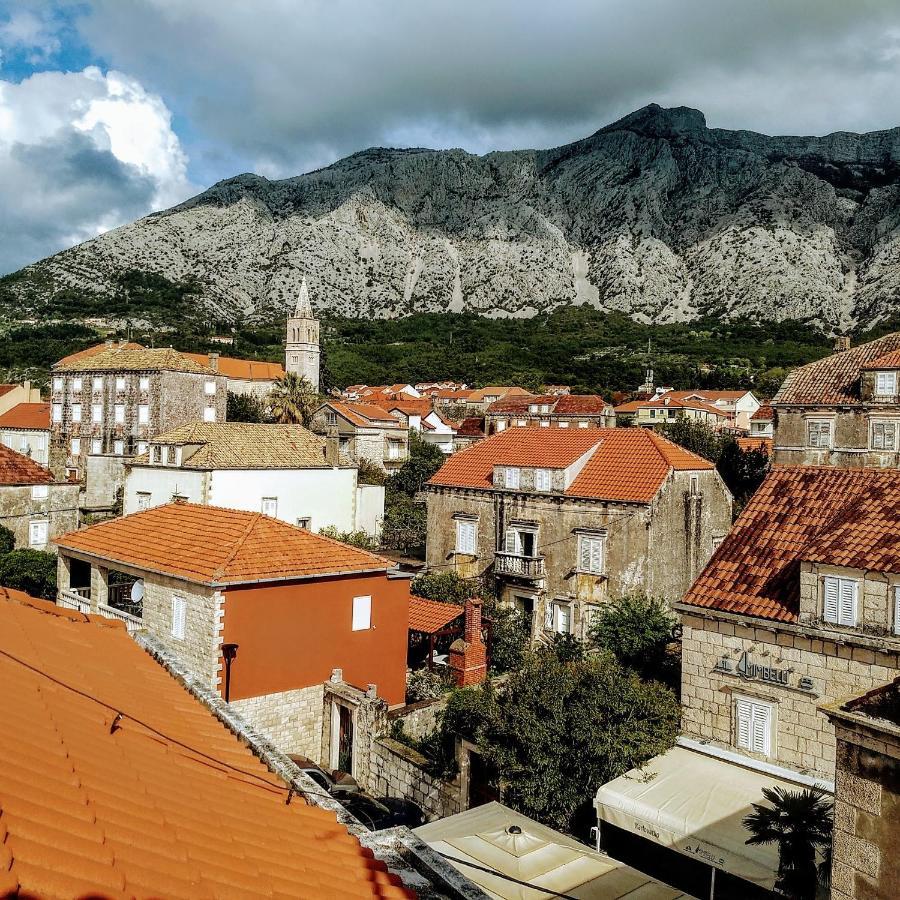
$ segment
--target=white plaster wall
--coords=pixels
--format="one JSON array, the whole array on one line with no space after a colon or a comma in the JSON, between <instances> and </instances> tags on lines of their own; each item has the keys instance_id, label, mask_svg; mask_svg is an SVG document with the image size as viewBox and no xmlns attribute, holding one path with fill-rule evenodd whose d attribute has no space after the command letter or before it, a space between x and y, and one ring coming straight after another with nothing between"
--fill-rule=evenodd
<instances>
[{"instance_id":1,"label":"white plaster wall","mask_svg":"<svg viewBox=\"0 0 900 900\"><path fill-rule=\"evenodd\" d=\"M134 466L126 473L123 511L125 515L138 511L137 493L146 492L151 493L150 506L153 507L171 502L174 494L185 495L190 503L205 503L204 488L205 472L175 468L140 466Z\"/></svg>"},{"instance_id":2,"label":"white plaster wall","mask_svg":"<svg viewBox=\"0 0 900 900\"><path fill-rule=\"evenodd\" d=\"M18 453L23 453L42 465L47 465L49 457L49 431L14 428L6 428L0 431L0 440L4 445ZM23 448L23 437L28 449Z\"/></svg>"},{"instance_id":3,"label":"white plaster wall","mask_svg":"<svg viewBox=\"0 0 900 900\"><path fill-rule=\"evenodd\" d=\"M384 517L385 490L383 486L377 485L362 484L357 487L356 519L354 530L363 531L375 538L379 535Z\"/></svg>"}]
</instances>

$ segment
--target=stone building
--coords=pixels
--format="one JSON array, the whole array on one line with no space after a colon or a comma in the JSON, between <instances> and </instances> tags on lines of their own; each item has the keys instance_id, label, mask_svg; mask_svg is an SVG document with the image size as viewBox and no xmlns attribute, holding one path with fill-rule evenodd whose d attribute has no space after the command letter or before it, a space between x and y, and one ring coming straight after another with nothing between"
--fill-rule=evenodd
<instances>
[{"instance_id":1,"label":"stone building","mask_svg":"<svg viewBox=\"0 0 900 900\"><path fill-rule=\"evenodd\" d=\"M29 457L38 463L46 467L49 463L50 415L50 403L21 403L0 414L0 441L4 446Z\"/></svg>"},{"instance_id":2,"label":"stone building","mask_svg":"<svg viewBox=\"0 0 900 900\"><path fill-rule=\"evenodd\" d=\"M615 407L615 423L619 426L655 427L672 423L681 418L702 423L718 431L726 428L731 420L727 411L696 395L676 396L688 393L666 390L647 399L630 401Z\"/></svg>"},{"instance_id":3,"label":"stone building","mask_svg":"<svg viewBox=\"0 0 900 900\"><path fill-rule=\"evenodd\" d=\"M222 356L215 352L208 353L183 353L186 357L224 377L226 389L229 393L250 396L262 401L266 399L277 382L284 377L285 371L279 363L257 360L251 360Z\"/></svg>"},{"instance_id":4,"label":"stone building","mask_svg":"<svg viewBox=\"0 0 900 900\"><path fill-rule=\"evenodd\" d=\"M900 733L900 679L865 693L822 708L836 730L837 750L831 892L831 900L893 900L900 894Z\"/></svg>"},{"instance_id":5,"label":"stone building","mask_svg":"<svg viewBox=\"0 0 900 900\"><path fill-rule=\"evenodd\" d=\"M149 440L158 434L192 421L224 422L226 411L225 377L173 350L112 345L59 362L53 369L51 383L51 462L55 454L71 475L85 481L83 507L93 510L108 509L114 504L116 493L123 483L125 460L146 452Z\"/></svg>"},{"instance_id":6,"label":"stone building","mask_svg":"<svg viewBox=\"0 0 900 900\"><path fill-rule=\"evenodd\" d=\"M294 315L287 320L287 327L285 357L285 371L304 377L308 380L313 389L318 391L320 378L320 335L319 322L313 317L306 280L304 276L300 289Z\"/></svg>"},{"instance_id":7,"label":"stone building","mask_svg":"<svg viewBox=\"0 0 900 900\"><path fill-rule=\"evenodd\" d=\"M57 481L49 469L0 444L0 524L13 532L16 548L29 548L39 550L53 550L53 538L77 527L79 488L77 484Z\"/></svg>"},{"instance_id":8,"label":"stone building","mask_svg":"<svg viewBox=\"0 0 900 900\"><path fill-rule=\"evenodd\" d=\"M531 624L534 637L561 631L585 636L594 612L607 600L638 589L674 600L680 597L728 530L731 520L731 497L713 465L651 432L637 429L530 428L511 428L453 455L427 485L427 564L430 571L496 578L501 599L516 606Z\"/></svg>"},{"instance_id":9,"label":"stone building","mask_svg":"<svg viewBox=\"0 0 900 900\"><path fill-rule=\"evenodd\" d=\"M86 612L97 612L123 620L132 631L149 633L160 642L205 686L218 692L284 752L299 753L319 761L335 760L333 767L355 772L354 751L366 743L357 737L358 704L326 688L337 669L347 697L366 697L388 708L405 700L409 597L409 578L394 575L392 561L257 513L174 502L59 537L58 603Z\"/></svg>"},{"instance_id":10,"label":"stone building","mask_svg":"<svg viewBox=\"0 0 900 900\"><path fill-rule=\"evenodd\" d=\"M538 396L509 394L488 405L485 414L485 430L488 435L510 428L535 425L541 427L603 428L615 426L615 417L612 406L599 395L550 394Z\"/></svg>"},{"instance_id":11,"label":"stone building","mask_svg":"<svg viewBox=\"0 0 900 900\"><path fill-rule=\"evenodd\" d=\"M388 472L393 472L400 468L408 457L409 427L388 411L372 404L330 400L317 409L311 424L312 431L324 435L337 433L341 455L356 463L365 460Z\"/></svg>"},{"instance_id":12,"label":"stone building","mask_svg":"<svg viewBox=\"0 0 900 900\"><path fill-rule=\"evenodd\" d=\"M788 376L771 403L775 415L774 432L774 463L781 465L807 465L900 467L900 331L873 341L835 353L823 359L795 369Z\"/></svg>"}]
</instances>

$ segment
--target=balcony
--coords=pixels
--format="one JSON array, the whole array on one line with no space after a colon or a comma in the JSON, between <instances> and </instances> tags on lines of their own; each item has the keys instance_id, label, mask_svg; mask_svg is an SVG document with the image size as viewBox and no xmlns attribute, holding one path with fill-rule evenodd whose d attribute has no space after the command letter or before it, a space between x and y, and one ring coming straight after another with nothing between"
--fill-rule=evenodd
<instances>
[{"instance_id":1,"label":"balcony","mask_svg":"<svg viewBox=\"0 0 900 900\"><path fill-rule=\"evenodd\" d=\"M130 598L131 583L109 585L108 603L96 603L96 609L92 609L91 587L75 587L58 591L57 602L58 606L87 614L95 611L101 615L123 621L129 633L137 632L143 628L142 611L142 604L132 602Z\"/></svg>"},{"instance_id":2,"label":"balcony","mask_svg":"<svg viewBox=\"0 0 900 900\"><path fill-rule=\"evenodd\" d=\"M497 551L495 551L495 574L511 576L528 579L543 579L545 575L544 556L528 556Z\"/></svg>"},{"instance_id":3,"label":"balcony","mask_svg":"<svg viewBox=\"0 0 900 900\"><path fill-rule=\"evenodd\" d=\"M58 591L57 605L61 607L78 611L85 614L91 612L90 589L88 586L83 588L72 588Z\"/></svg>"}]
</instances>

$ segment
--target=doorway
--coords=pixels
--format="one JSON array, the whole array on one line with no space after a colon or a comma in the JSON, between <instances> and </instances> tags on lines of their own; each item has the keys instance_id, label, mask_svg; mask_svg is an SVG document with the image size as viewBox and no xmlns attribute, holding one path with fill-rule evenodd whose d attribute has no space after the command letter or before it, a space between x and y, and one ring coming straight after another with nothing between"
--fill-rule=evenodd
<instances>
[{"instance_id":1,"label":"doorway","mask_svg":"<svg viewBox=\"0 0 900 900\"><path fill-rule=\"evenodd\" d=\"M354 710L349 706L334 700L332 704L331 729L331 752L330 767L352 775L354 762Z\"/></svg>"},{"instance_id":2,"label":"doorway","mask_svg":"<svg viewBox=\"0 0 900 900\"><path fill-rule=\"evenodd\" d=\"M469 749L468 808L472 808L500 800L499 780L497 771L485 761L481 754Z\"/></svg>"}]
</instances>

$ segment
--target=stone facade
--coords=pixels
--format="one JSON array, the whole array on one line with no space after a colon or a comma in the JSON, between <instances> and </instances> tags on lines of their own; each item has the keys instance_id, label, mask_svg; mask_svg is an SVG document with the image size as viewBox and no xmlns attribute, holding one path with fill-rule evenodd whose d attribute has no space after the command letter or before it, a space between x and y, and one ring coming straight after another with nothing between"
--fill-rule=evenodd
<instances>
[{"instance_id":1,"label":"stone facade","mask_svg":"<svg viewBox=\"0 0 900 900\"><path fill-rule=\"evenodd\" d=\"M521 491L481 490L434 486L427 487L427 564L438 571L452 570L464 577L482 576L496 577L501 597L531 618L535 636L545 628L553 603L570 609L570 631L582 637L587 632L592 611L608 600L638 589L673 600L680 598L731 526L731 497L715 470L672 472L652 502L645 504L576 499L562 494L529 494L528 471L523 469ZM507 529L518 525L533 531L538 564L517 566L506 561L503 541ZM579 535L587 531L603 538L603 573L597 575L578 572ZM456 521L460 518L476 521L476 553L456 553ZM530 569L530 574L507 574L510 568Z\"/></svg>"},{"instance_id":2,"label":"stone facade","mask_svg":"<svg viewBox=\"0 0 900 900\"><path fill-rule=\"evenodd\" d=\"M357 464L364 460L390 473L399 469L408 458L409 431L396 420L383 426L374 422L366 425L354 424L332 410L328 406L324 406L316 412L310 426L311 430L318 434L329 435L336 431L338 437L341 456Z\"/></svg>"},{"instance_id":3,"label":"stone facade","mask_svg":"<svg viewBox=\"0 0 900 900\"><path fill-rule=\"evenodd\" d=\"M52 542L55 537L78 527L78 509L79 485L61 482L43 485L0 485L0 524L14 532L16 548L29 548L54 552L56 548ZM31 523L46 523L46 541L35 543L32 539ZM37 496L45 492L47 496ZM45 533L41 528L38 533Z\"/></svg>"},{"instance_id":4,"label":"stone facade","mask_svg":"<svg viewBox=\"0 0 900 900\"><path fill-rule=\"evenodd\" d=\"M900 674L900 638L876 637L840 630L789 624L678 605L683 621L682 654L682 729L685 734L735 751L735 710L737 697L771 704L774 709L770 755L738 750L754 758L817 775L829 782L833 777L836 755L835 730L817 706L876 686ZM746 663L763 667L763 673L738 675L744 654Z\"/></svg>"},{"instance_id":5,"label":"stone facade","mask_svg":"<svg viewBox=\"0 0 900 900\"><path fill-rule=\"evenodd\" d=\"M232 701L230 706L237 710L250 724L283 753L303 755L315 761L321 761L324 708L324 685L315 685L306 688Z\"/></svg>"},{"instance_id":6,"label":"stone facade","mask_svg":"<svg viewBox=\"0 0 900 900\"><path fill-rule=\"evenodd\" d=\"M319 322L313 317L305 277L302 282L294 315L287 319L285 359L285 371L306 378L314 390L319 390L320 366L320 345Z\"/></svg>"}]
</instances>

